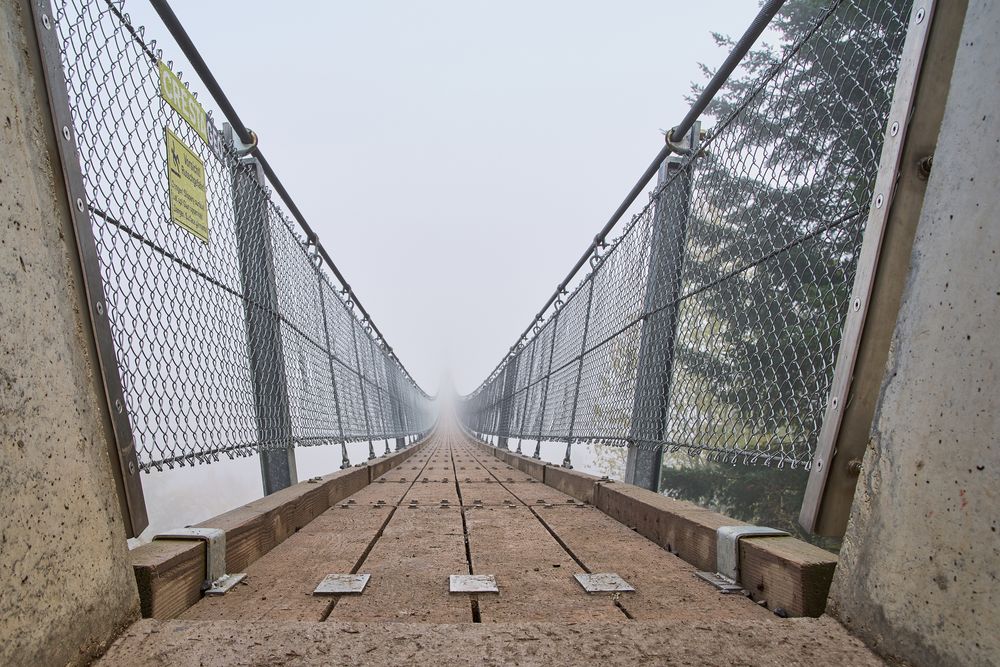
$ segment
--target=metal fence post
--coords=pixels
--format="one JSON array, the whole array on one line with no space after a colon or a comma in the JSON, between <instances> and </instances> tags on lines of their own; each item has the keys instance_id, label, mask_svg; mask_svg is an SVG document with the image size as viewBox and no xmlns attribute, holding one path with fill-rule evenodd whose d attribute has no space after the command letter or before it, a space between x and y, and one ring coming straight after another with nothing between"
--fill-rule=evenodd
<instances>
[{"instance_id":1,"label":"metal fence post","mask_svg":"<svg viewBox=\"0 0 1000 667\"><path fill-rule=\"evenodd\" d=\"M533 372L533 366L536 346L534 339L531 344L531 351L528 368L529 372L527 378L524 391L525 395L520 417L518 429L518 438L517 453L522 454L522 447L523 436L525 432L525 427L526 413L530 391Z\"/></svg>"},{"instance_id":2,"label":"metal fence post","mask_svg":"<svg viewBox=\"0 0 1000 667\"><path fill-rule=\"evenodd\" d=\"M540 445L544 428L544 423L547 400L548 389L552 370L552 358L553 356L558 324L558 320L560 311L558 309L552 318L552 338L550 343L550 347L547 371L544 380L541 408L539 418L539 427L535 450L533 454L533 459L540 459Z\"/></svg>"},{"instance_id":3,"label":"metal fence post","mask_svg":"<svg viewBox=\"0 0 1000 667\"><path fill-rule=\"evenodd\" d=\"M692 178L691 167L686 158L670 157L660 166L658 187L672 179L676 179L669 189L659 193L650 238L650 261L643 312L649 314L643 322L625 475L625 482L658 492L668 418L670 385L672 376L682 270L684 261L687 225L690 212ZM693 150L697 150L701 124L697 121L683 141ZM675 193L679 200L667 202L668 196Z\"/></svg>"},{"instance_id":4,"label":"metal fence post","mask_svg":"<svg viewBox=\"0 0 1000 667\"><path fill-rule=\"evenodd\" d=\"M326 306L325 302L324 289L326 282L320 270L316 269L319 282L320 302L323 319L326 349L328 360L331 381L333 398L336 412L337 424L339 437L342 448L342 459L341 470L350 467L349 457L347 453L345 436L342 421L342 413L339 398L339 392L336 381L335 366Z\"/></svg>"},{"instance_id":5,"label":"metal fence post","mask_svg":"<svg viewBox=\"0 0 1000 667\"><path fill-rule=\"evenodd\" d=\"M505 450L509 449L509 436L512 404L514 399L513 392L517 374L517 356L513 356L509 361L504 371L500 394L500 404L499 421L497 426L498 440L498 447Z\"/></svg>"},{"instance_id":6,"label":"metal fence post","mask_svg":"<svg viewBox=\"0 0 1000 667\"><path fill-rule=\"evenodd\" d=\"M357 323L353 321L351 329L357 370L359 378L359 386L361 394L366 427L366 433L368 437L369 451L368 461L376 458L371 435L371 424L368 409L367 393L365 387L365 379L361 364L357 338Z\"/></svg>"},{"instance_id":7,"label":"metal fence post","mask_svg":"<svg viewBox=\"0 0 1000 667\"><path fill-rule=\"evenodd\" d=\"M594 278L592 273L589 279L590 287L588 291L588 295L581 346L580 357L571 413L569 432L564 459L562 463L562 467L572 469L571 460L571 447L573 443L575 427L575 423L586 348L587 339L589 328L594 288Z\"/></svg>"},{"instance_id":8,"label":"metal fence post","mask_svg":"<svg viewBox=\"0 0 1000 667\"><path fill-rule=\"evenodd\" d=\"M404 412L402 406L402 392L400 386L398 374L394 373L393 365L389 356L387 354L384 358L384 366L389 390L390 402L394 423L393 433L395 436L395 450L399 452L405 445L405 438L399 435L406 432L404 421Z\"/></svg>"},{"instance_id":9,"label":"metal fence post","mask_svg":"<svg viewBox=\"0 0 1000 667\"><path fill-rule=\"evenodd\" d=\"M264 177L258 161L251 157L243 157L233 169L233 186L235 230L243 290L243 299L246 321L248 353L253 387L264 494L268 495L296 483L297 478L287 383L281 336L274 263L268 219L267 202L263 189ZM225 131L228 141L233 142L232 128L226 123Z\"/></svg>"}]
</instances>

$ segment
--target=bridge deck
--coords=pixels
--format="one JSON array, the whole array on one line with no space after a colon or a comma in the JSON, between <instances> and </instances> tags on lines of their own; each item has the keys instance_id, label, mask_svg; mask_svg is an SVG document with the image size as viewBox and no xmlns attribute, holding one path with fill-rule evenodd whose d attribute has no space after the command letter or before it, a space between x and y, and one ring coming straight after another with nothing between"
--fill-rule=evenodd
<instances>
[{"instance_id":1,"label":"bridge deck","mask_svg":"<svg viewBox=\"0 0 1000 667\"><path fill-rule=\"evenodd\" d=\"M281 662L403 662L404 655L451 664L550 661L659 662L674 656L698 664L804 664L837 656L851 664L878 664L871 654L829 619L781 619L744 597L722 595L693 575L694 568L591 506L582 503L481 452L459 434L438 435L403 464L329 510L249 567L247 581L222 597L205 597L174 622L143 621L132 628L104 659L107 664L149 664L246 661L265 664ZM316 597L311 593L323 577L332 573L370 573L371 579L361 596ZM586 573L616 572L637 590L620 594L587 594L572 575ZM449 574L494 574L500 592L476 595L448 593Z\"/></svg>"}]
</instances>

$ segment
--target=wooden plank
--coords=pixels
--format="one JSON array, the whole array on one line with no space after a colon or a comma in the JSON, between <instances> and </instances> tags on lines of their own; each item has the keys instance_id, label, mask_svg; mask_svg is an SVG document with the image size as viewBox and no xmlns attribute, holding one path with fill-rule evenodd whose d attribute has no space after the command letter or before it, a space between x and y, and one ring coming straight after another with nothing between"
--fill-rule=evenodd
<instances>
[{"instance_id":1,"label":"wooden plank","mask_svg":"<svg viewBox=\"0 0 1000 667\"><path fill-rule=\"evenodd\" d=\"M545 462L521 455L515 455L512 461L513 467L529 475L539 481L545 481L546 466Z\"/></svg>"},{"instance_id":2,"label":"wooden plank","mask_svg":"<svg viewBox=\"0 0 1000 667\"><path fill-rule=\"evenodd\" d=\"M601 483L595 495L595 505L602 511L668 551L676 554L699 569L714 572L717 564L716 543L716 529L722 526L745 524L688 502L671 499L633 485L618 483L605 484Z\"/></svg>"},{"instance_id":3,"label":"wooden plank","mask_svg":"<svg viewBox=\"0 0 1000 667\"><path fill-rule=\"evenodd\" d=\"M375 482L361 490L351 496L350 500L354 500L356 504L361 505L375 504L379 501L389 505L395 505L399 503L411 485L411 482L389 482L381 483Z\"/></svg>"},{"instance_id":4,"label":"wooden plank","mask_svg":"<svg viewBox=\"0 0 1000 667\"><path fill-rule=\"evenodd\" d=\"M772 610L782 608L791 616L803 616L818 617L825 611L829 591L838 558L828 551L791 537L775 538L745 538L740 541L740 560L742 584L750 591L754 600L765 601Z\"/></svg>"},{"instance_id":5,"label":"wooden plank","mask_svg":"<svg viewBox=\"0 0 1000 667\"><path fill-rule=\"evenodd\" d=\"M478 600L482 622L518 622L550 620L554 618L571 619L576 622L619 620L624 621L625 617L608 598L587 596L572 575L583 572L526 507L505 508L488 506L481 509L467 509L466 516L474 574L492 574L496 576L500 594L482 594Z\"/></svg>"},{"instance_id":6,"label":"wooden plank","mask_svg":"<svg viewBox=\"0 0 1000 667\"><path fill-rule=\"evenodd\" d=\"M736 619L751 618L766 623L777 619L774 615L740 595L720 595L714 587L696 577L694 567L591 506L580 504L575 507L559 506L536 508L538 515L555 532L570 551L592 572L612 572L618 574L637 590L633 593L621 594L620 602L633 618L644 621L691 618L710 619L714 622Z\"/></svg>"},{"instance_id":7,"label":"wooden plank","mask_svg":"<svg viewBox=\"0 0 1000 667\"><path fill-rule=\"evenodd\" d=\"M575 499L568 495L539 482L506 483L502 485L526 505L534 505L554 504L559 505L575 503Z\"/></svg>"},{"instance_id":8,"label":"wooden plank","mask_svg":"<svg viewBox=\"0 0 1000 667\"><path fill-rule=\"evenodd\" d=\"M501 484L484 482L462 483L462 500L465 507L472 506L477 500L486 505L500 505L513 504L522 505L521 501Z\"/></svg>"},{"instance_id":9,"label":"wooden plank","mask_svg":"<svg viewBox=\"0 0 1000 667\"><path fill-rule=\"evenodd\" d=\"M366 486L371 474L368 465L345 470L321 477L318 482L302 482L200 523L196 526L219 528L226 532L227 571L240 572L304 526L330 506ZM200 588L205 576L205 548L202 544L180 541L156 541L133 549L130 554L140 593L143 616L164 619L177 616L200 598Z\"/></svg>"},{"instance_id":10,"label":"wooden plank","mask_svg":"<svg viewBox=\"0 0 1000 667\"><path fill-rule=\"evenodd\" d=\"M132 550L130 554L139 592L142 617L146 618L167 619L175 617L201 598L200 586L205 577L205 547L202 543L173 540L158 540Z\"/></svg>"},{"instance_id":11,"label":"wooden plank","mask_svg":"<svg viewBox=\"0 0 1000 667\"><path fill-rule=\"evenodd\" d=\"M359 572L372 574L366 589L361 596L341 596L329 616L329 621L384 621L450 623L472 623L472 609L468 597L448 594L448 579L450 575L468 573L461 514L457 508L430 508L410 509L402 507L396 511L379 540L360 568Z\"/></svg>"},{"instance_id":12,"label":"wooden plank","mask_svg":"<svg viewBox=\"0 0 1000 667\"><path fill-rule=\"evenodd\" d=\"M338 505L318 517L307 526L248 567L245 582L230 590L225 596L205 597L181 614L180 618L190 620L297 620L320 621L330 604L331 598L311 595L313 590L322 578L331 573L350 573L384 524L391 511L390 507L353 506L344 510Z\"/></svg>"},{"instance_id":13,"label":"wooden plank","mask_svg":"<svg viewBox=\"0 0 1000 667\"><path fill-rule=\"evenodd\" d=\"M404 505L408 505L411 501L416 501L420 505L437 505L443 500L447 500L451 506L457 507L459 502L456 486L453 481L446 482L431 481L427 482L415 482L409 489L400 502Z\"/></svg>"},{"instance_id":14,"label":"wooden plank","mask_svg":"<svg viewBox=\"0 0 1000 667\"><path fill-rule=\"evenodd\" d=\"M624 484L598 483L594 504L611 517L688 562L700 570L715 571L717 565L716 532L719 527L746 524L688 503L667 498L648 490ZM791 616L817 616L823 611L837 557L831 553L791 537L777 538L747 538L740 541L742 582L755 600L766 601L770 608L782 608Z\"/></svg>"},{"instance_id":15,"label":"wooden plank","mask_svg":"<svg viewBox=\"0 0 1000 667\"><path fill-rule=\"evenodd\" d=\"M544 472L544 483L586 503L593 503L596 486L603 479L592 475L554 465L547 465Z\"/></svg>"}]
</instances>

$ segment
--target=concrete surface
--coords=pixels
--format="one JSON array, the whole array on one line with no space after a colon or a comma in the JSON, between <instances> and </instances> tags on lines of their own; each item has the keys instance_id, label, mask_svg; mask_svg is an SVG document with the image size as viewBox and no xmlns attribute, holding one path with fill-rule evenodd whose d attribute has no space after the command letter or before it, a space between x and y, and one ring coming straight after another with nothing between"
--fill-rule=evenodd
<instances>
[{"instance_id":1,"label":"concrete surface","mask_svg":"<svg viewBox=\"0 0 1000 667\"><path fill-rule=\"evenodd\" d=\"M913 249L913 259L890 353L886 376L831 596L831 611L882 654L918 665L1000 665L1000 534L1000 442L996 441L1000 426L1000 225L996 203L1000 187L1000 42L1000 4L987 0L974 0L969 3L938 146Z\"/></svg>"},{"instance_id":2,"label":"concrete surface","mask_svg":"<svg viewBox=\"0 0 1000 667\"><path fill-rule=\"evenodd\" d=\"M105 402L96 370L80 279L75 265L76 249L54 146L54 140L27 1L0 2L0 282L4 291L0 317L0 627L0 665L49 665L86 662L125 625L138 618L139 604L108 454L109 428L105 420Z\"/></svg>"},{"instance_id":3,"label":"concrete surface","mask_svg":"<svg viewBox=\"0 0 1000 667\"><path fill-rule=\"evenodd\" d=\"M434 665L438 666L471 665L619 665L630 667L638 665L763 666L777 667L831 665L870 667L883 664L858 641L847 638L837 623L830 619L790 619L765 633L753 620L740 619L708 624L685 621L590 623L423 624L417 623L196 622L143 620L132 627L99 664L103 667L130 667L236 664L260 667L276 665Z\"/></svg>"}]
</instances>

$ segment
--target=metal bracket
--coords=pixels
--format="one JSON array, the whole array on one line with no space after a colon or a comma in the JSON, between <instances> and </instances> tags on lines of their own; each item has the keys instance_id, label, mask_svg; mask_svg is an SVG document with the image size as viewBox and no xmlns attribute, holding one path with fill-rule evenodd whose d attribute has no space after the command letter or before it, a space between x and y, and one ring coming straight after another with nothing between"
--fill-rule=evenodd
<instances>
[{"instance_id":1,"label":"metal bracket","mask_svg":"<svg viewBox=\"0 0 1000 667\"><path fill-rule=\"evenodd\" d=\"M739 540L743 537L774 537L789 536L788 532L772 528L749 525L740 525L736 526L722 526L717 529L717 572L696 572L697 576L710 583L726 593L741 591L739 561Z\"/></svg>"},{"instance_id":2,"label":"metal bracket","mask_svg":"<svg viewBox=\"0 0 1000 667\"><path fill-rule=\"evenodd\" d=\"M224 594L247 576L246 573L226 574L226 552L225 531L215 528L182 528L167 531L156 535L153 540L163 539L196 540L206 542L206 579L202 586L205 595L214 596Z\"/></svg>"}]
</instances>

